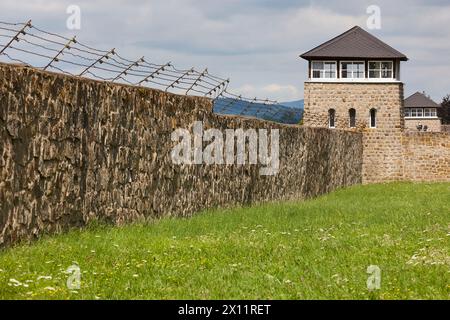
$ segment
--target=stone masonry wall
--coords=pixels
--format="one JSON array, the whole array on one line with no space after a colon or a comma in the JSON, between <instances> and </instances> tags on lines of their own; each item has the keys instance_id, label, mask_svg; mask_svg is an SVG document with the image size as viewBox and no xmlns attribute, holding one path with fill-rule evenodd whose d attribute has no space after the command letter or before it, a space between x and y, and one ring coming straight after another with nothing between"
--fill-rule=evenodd
<instances>
[{"instance_id":1,"label":"stone masonry wall","mask_svg":"<svg viewBox=\"0 0 450 320\"><path fill-rule=\"evenodd\" d=\"M220 206L247 204L265 201L311 197L345 186L362 183L362 134L294 126L285 126L257 120L213 115L210 99L174 95L151 89L114 84L44 72L17 66L0 64L0 246L45 234L83 226L94 218L120 224L145 218L156 218L168 216L188 216L203 209ZM174 145L170 136L175 128L188 128L197 120L203 121L205 128L280 128L280 171L274 176L259 176L259 165L174 165L169 155Z\"/></svg>"},{"instance_id":2,"label":"stone masonry wall","mask_svg":"<svg viewBox=\"0 0 450 320\"><path fill-rule=\"evenodd\" d=\"M419 125L426 126L428 127L427 132L442 132L441 120L439 119L406 119L405 122L405 131L411 131L416 132L418 131L417 126Z\"/></svg>"},{"instance_id":3,"label":"stone masonry wall","mask_svg":"<svg viewBox=\"0 0 450 320\"><path fill-rule=\"evenodd\" d=\"M450 125L441 125L441 131L444 132L450 132Z\"/></svg>"},{"instance_id":4,"label":"stone masonry wall","mask_svg":"<svg viewBox=\"0 0 450 320\"><path fill-rule=\"evenodd\" d=\"M363 164L363 183L369 183L401 180L403 176L403 166L401 137L402 137L403 118L401 114L403 97L403 83L327 83L305 82L305 102L304 125L314 127L328 127L328 110L332 108L336 110L336 129L363 132L364 139ZM369 128L369 110L373 108L377 109L377 118L376 128ZM354 108L356 112L356 120L357 128L349 129L349 108Z\"/></svg>"},{"instance_id":5,"label":"stone masonry wall","mask_svg":"<svg viewBox=\"0 0 450 320\"><path fill-rule=\"evenodd\" d=\"M411 132L406 132L403 137L402 144L403 144L404 166L404 179L411 181L435 181L450 182L450 133Z\"/></svg>"},{"instance_id":6,"label":"stone masonry wall","mask_svg":"<svg viewBox=\"0 0 450 320\"><path fill-rule=\"evenodd\" d=\"M305 115L304 124L313 127L328 127L328 111L331 107L336 110L336 128L351 131L363 132L363 183L373 183L405 180L409 181L450 182L450 132L444 133L432 132L437 130L440 125L440 120L430 120L434 123L421 123L428 124L430 132L417 132L413 120L404 120L401 113L403 106L403 85L399 83L393 84L382 83L377 84L331 83L306 83L305 84ZM351 107L355 109L357 118L357 128L353 129L349 128L349 120L348 111ZM377 123L376 128L369 128L369 111L372 107L377 109ZM410 127L414 127L415 132L411 132Z\"/></svg>"}]
</instances>

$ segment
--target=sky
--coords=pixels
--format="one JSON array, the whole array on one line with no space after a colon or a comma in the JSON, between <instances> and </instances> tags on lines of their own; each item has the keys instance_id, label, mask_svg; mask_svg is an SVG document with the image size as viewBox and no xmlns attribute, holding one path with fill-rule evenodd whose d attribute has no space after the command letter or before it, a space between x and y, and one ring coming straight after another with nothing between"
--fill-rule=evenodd
<instances>
[{"instance_id":1,"label":"sky","mask_svg":"<svg viewBox=\"0 0 450 320\"><path fill-rule=\"evenodd\" d=\"M210 73L232 80L229 87L233 92L247 96L283 101L303 99L303 83L307 77L307 63L299 55L357 25L362 27L409 57L409 61L402 63L402 80L405 84L405 97L417 91L424 91L438 103L450 90L450 0L413 0L379 1L349 0L345 1L243 0L85 0L0 0L0 21L20 22L32 19L35 26L70 37L76 34L78 41L103 49L116 48L121 55L131 59L136 59L144 55L148 61L162 64L171 61L175 66L186 69L192 67L201 70L207 67ZM66 23L69 16L66 11L69 5L76 5L81 9L80 30L69 30ZM381 29L369 30L367 24L369 15L366 8L376 4L380 9Z\"/></svg>"}]
</instances>

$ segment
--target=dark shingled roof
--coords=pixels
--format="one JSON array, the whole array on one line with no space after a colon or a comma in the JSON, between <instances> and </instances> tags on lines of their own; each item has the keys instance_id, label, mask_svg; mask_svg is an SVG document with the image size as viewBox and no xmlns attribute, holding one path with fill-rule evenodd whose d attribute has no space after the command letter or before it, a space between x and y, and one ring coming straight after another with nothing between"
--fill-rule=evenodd
<instances>
[{"instance_id":1,"label":"dark shingled roof","mask_svg":"<svg viewBox=\"0 0 450 320\"><path fill-rule=\"evenodd\" d=\"M399 59L405 61L409 59L406 56L388 45L369 33L358 26L355 27L309 51L301 55L302 58L309 60L317 58L321 59L326 58L350 58Z\"/></svg>"},{"instance_id":2,"label":"dark shingled roof","mask_svg":"<svg viewBox=\"0 0 450 320\"><path fill-rule=\"evenodd\" d=\"M439 107L441 106L426 96L423 93L417 92L412 95L404 100L404 107Z\"/></svg>"}]
</instances>

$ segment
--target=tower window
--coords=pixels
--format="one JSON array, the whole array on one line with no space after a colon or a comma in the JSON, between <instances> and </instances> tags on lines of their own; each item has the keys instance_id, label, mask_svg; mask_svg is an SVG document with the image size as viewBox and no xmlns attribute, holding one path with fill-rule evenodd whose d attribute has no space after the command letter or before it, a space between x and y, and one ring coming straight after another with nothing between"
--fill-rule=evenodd
<instances>
[{"instance_id":1,"label":"tower window","mask_svg":"<svg viewBox=\"0 0 450 320\"><path fill-rule=\"evenodd\" d=\"M370 128L376 128L376 124L377 124L376 118L377 110L375 109L371 109L370 112Z\"/></svg>"},{"instance_id":2,"label":"tower window","mask_svg":"<svg viewBox=\"0 0 450 320\"><path fill-rule=\"evenodd\" d=\"M373 61L369 62L369 78L388 79L392 79L393 77L393 62L391 61Z\"/></svg>"},{"instance_id":3,"label":"tower window","mask_svg":"<svg viewBox=\"0 0 450 320\"><path fill-rule=\"evenodd\" d=\"M337 69L336 62L334 61L313 61L312 64L312 73L311 77L314 79L326 78L327 79L335 79L337 74Z\"/></svg>"},{"instance_id":4,"label":"tower window","mask_svg":"<svg viewBox=\"0 0 450 320\"><path fill-rule=\"evenodd\" d=\"M349 109L349 127L351 128L355 128L356 126L356 110L354 108L350 108L352 109Z\"/></svg>"},{"instance_id":5,"label":"tower window","mask_svg":"<svg viewBox=\"0 0 450 320\"><path fill-rule=\"evenodd\" d=\"M328 112L329 116L329 128L335 128L335 111L334 109L330 109Z\"/></svg>"},{"instance_id":6,"label":"tower window","mask_svg":"<svg viewBox=\"0 0 450 320\"><path fill-rule=\"evenodd\" d=\"M365 76L365 63L363 62L349 62L345 61L347 62L341 62L341 78L364 78Z\"/></svg>"},{"instance_id":7,"label":"tower window","mask_svg":"<svg viewBox=\"0 0 450 320\"><path fill-rule=\"evenodd\" d=\"M435 108L405 108L405 117L410 118L436 118L437 116L437 109Z\"/></svg>"}]
</instances>

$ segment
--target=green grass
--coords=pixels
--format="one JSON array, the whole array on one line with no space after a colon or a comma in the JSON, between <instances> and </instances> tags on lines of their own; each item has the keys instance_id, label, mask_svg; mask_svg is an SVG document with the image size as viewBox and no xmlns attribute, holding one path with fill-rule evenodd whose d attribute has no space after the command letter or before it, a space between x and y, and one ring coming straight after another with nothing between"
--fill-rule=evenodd
<instances>
[{"instance_id":1,"label":"green grass","mask_svg":"<svg viewBox=\"0 0 450 320\"><path fill-rule=\"evenodd\" d=\"M103 226L90 227L84 231L73 231L63 235L48 237L29 245L22 245L0 251L0 299L432 299L450 299L450 184L396 184L357 186L303 202L274 203L246 208L237 208L208 211L189 219L166 219L150 224L132 225L118 228ZM68 290L66 269L74 263L78 264L82 273L80 290ZM368 291L366 282L369 275L365 272L370 264L381 268L381 290Z\"/></svg>"}]
</instances>

